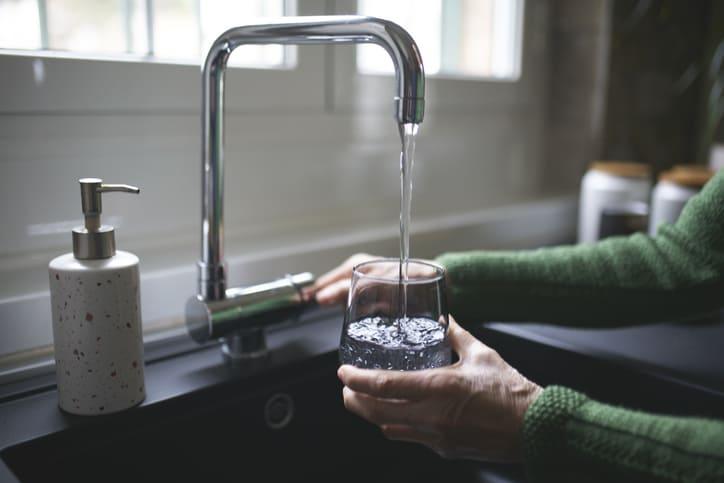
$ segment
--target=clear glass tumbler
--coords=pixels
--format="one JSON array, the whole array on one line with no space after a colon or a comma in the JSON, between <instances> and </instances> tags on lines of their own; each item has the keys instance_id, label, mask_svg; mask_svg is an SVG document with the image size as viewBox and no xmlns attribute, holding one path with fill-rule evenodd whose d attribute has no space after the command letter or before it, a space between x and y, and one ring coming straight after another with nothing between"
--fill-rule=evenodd
<instances>
[{"instance_id":1,"label":"clear glass tumbler","mask_svg":"<svg viewBox=\"0 0 724 483\"><path fill-rule=\"evenodd\" d=\"M359 264L354 268L340 344L340 360L342 364L350 364L363 368L376 368L407 371L440 367L451 363L451 350L447 339L448 315L445 285L445 270L441 266L422 260L409 260L407 281L401 282L400 259L378 259Z\"/></svg>"}]
</instances>

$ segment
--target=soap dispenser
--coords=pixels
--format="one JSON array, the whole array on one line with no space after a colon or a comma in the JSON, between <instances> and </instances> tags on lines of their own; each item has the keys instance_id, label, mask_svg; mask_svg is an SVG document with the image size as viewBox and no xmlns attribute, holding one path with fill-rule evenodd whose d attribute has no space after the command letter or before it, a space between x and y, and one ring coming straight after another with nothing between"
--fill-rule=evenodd
<instances>
[{"instance_id":1,"label":"soap dispenser","mask_svg":"<svg viewBox=\"0 0 724 483\"><path fill-rule=\"evenodd\" d=\"M139 189L128 185L105 184L98 178L80 178L81 204L86 223L72 231L73 252L62 255L52 260L49 265L49 273L53 323L53 331L59 405L62 410L73 414L96 415L117 412L139 404L145 397L143 362L143 348L139 286L139 259L131 253L116 250L114 227L101 224L102 194L110 192L140 193Z\"/></svg>"}]
</instances>

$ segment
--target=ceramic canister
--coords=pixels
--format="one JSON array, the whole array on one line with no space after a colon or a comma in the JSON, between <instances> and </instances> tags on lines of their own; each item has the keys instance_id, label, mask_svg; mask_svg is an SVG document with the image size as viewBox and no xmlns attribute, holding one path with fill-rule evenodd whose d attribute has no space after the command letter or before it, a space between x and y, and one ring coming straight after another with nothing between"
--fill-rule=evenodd
<instances>
[{"instance_id":1,"label":"ceramic canister","mask_svg":"<svg viewBox=\"0 0 724 483\"><path fill-rule=\"evenodd\" d=\"M627 162L606 162L594 162L584 176L582 181L579 211L579 218L578 239L579 243L591 243L599 240L601 219L604 210L617 208L632 202L648 203L651 187L650 174L650 167L646 164Z\"/></svg>"},{"instance_id":2,"label":"ceramic canister","mask_svg":"<svg viewBox=\"0 0 724 483\"><path fill-rule=\"evenodd\" d=\"M673 223L677 220L687 201L698 193L701 189L714 175L714 171L702 166L690 165L678 165L667 171L662 172L652 194L651 211L648 230L650 235L654 236L662 223Z\"/></svg>"},{"instance_id":3,"label":"ceramic canister","mask_svg":"<svg viewBox=\"0 0 724 483\"><path fill-rule=\"evenodd\" d=\"M102 259L80 260L70 253L55 258L49 265L55 355L60 408L73 414L92 415L113 413L138 404L145 399L142 332L140 306L138 257L130 253L118 250L114 256Z\"/></svg>"}]
</instances>

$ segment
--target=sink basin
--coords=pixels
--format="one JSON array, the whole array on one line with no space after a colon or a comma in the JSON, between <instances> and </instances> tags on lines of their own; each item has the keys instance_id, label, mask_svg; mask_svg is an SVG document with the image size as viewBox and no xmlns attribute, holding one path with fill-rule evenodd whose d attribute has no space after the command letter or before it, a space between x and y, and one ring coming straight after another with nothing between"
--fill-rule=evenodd
<instances>
[{"instance_id":1,"label":"sink basin","mask_svg":"<svg viewBox=\"0 0 724 483\"><path fill-rule=\"evenodd\" d=\"M86 418L64 414L57 410L57 394L51 385L16 398L8 397L0 405L0 482L11 481L252 481L426 482L430 481L491 482L499 483L525 481L522 467L445 460L422 446L385 440L378 429L344 410L341 398L341 385L336 377L340 314L330 314L268 334L274 361L264 371L232 373L222 364L217 346L158 354L146 368L148 399L138 408L115 415ZM540 384L562 384L585 392L602 401L659 413L723 417L724 395L719 386L706 387L693 383L693 374L681 379L651 366L603 357L585 348L540 336L535 326L475 326L473 333L498 351L509 363ZM662 336L653 326L640 345ZM586 334L596 340L607 335L600 331ZM605 342L616 347L614 333Z\"/></svg>"},{"instance_id":2,"label":"sink basin","mask_svg":"<svg viewBox=\"0 0 724 483\"><path fill-rule=\"evenodd\" d=\"M341 400L341 385L336 377L337 355L329 352L282 370L273 371L183 395L164 402L114 416L85 419L66 430L9 447L0 453L5 463L21 481L263 481L343 481L347 482L516 481L522 472L520 468L483 466L474 463L444 460L422 446L385 440L378 429L346 411Z\"/></svg>"}]
</instances>

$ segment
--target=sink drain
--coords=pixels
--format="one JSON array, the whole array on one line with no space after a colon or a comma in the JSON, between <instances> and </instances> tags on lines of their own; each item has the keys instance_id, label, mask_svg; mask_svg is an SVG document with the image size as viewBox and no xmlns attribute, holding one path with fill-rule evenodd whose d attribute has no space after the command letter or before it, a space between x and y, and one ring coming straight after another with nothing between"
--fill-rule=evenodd
<instances>
[{"instance_id":1,"label":"sink drain","mask_svg":"<svg viewBox=\"0 0 724 483\"><path fill-rule=\"evenodd\" d=\"M294 413L294 404L292 398L287 394L279 393L270 397L265 404L264 412L265 422L269 428L277 430L286 427L292 420Z\"/></svg>"}]
</instances>

